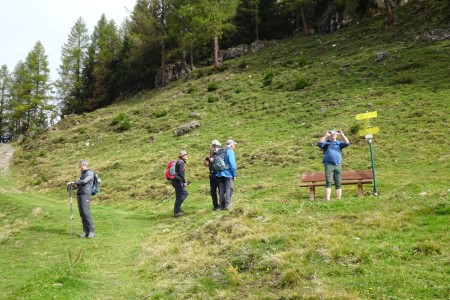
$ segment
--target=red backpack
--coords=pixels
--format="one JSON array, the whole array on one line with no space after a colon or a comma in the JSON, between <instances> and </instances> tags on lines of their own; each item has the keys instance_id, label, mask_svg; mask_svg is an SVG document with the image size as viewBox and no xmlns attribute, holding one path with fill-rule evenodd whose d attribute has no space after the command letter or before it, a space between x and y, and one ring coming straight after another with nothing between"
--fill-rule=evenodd
<instances>
[{"instance_id":1,"label":"red backpack","mask_svg":"<svg viewBox=\"0 0 450 300\"><path fill-rule=\"evenodd\" d=\"M172 180L176 178L177 174L175 170L176 165L177 161L178 160L171 160L168 164L166 169L165 171L165 175L167 180Z\"/></svg>"}]
</instances>

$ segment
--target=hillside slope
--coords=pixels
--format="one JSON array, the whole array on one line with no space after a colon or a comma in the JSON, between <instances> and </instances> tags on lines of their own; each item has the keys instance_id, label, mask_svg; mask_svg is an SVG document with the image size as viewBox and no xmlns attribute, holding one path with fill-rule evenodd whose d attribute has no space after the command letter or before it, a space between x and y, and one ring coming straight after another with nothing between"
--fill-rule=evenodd
<instances>
[{"instance_id":1,"label":"hillside slope","mask_svg":"<svg viewBox=\"0 0 450 300\"><path fill-rule=\"evenodd\" d=\"M127 270L130 288L113 287L115 292L133 298L172 299L318 299L363 299L448 298L448 215L449 211L450 153L448 144L450 101L450 41L424 42L420 37L431 29L449 27L437 17L425 26L411 20L420 5L412 4L396 11L397 27L385 28L383 15L363 21L332 35L316 37L298 37L267 44L263 50L224 63L221 72L200 68L191 75L160 90L143 93L131 99L82 116L69 116L46 132L22 141L15 155L15 178L20 189L54 198L65 198L65 182L78 176L77 161L85 157L102 178L102 193L96 197L93 213L105 225L105 218L134 212L148 230L132 232L132 224L122 218L131 234L133 271ZM356 198L356 187L344 187L344 200L327 203L310 201L308 191L297 186L301 171L322 171L320 150L314 145L327 129L338 128L346 132L352 144L344 153L344 169L370 169L370 156L367 142L356 134L363 124L354 117L367 111L378 111L378 116L370 124L381 128L373 143L380 197L371 196L371 188L367 185L364 198ZM218 139L223 142L230 137L237 142L238 175L231 212L212 212L207 173L201 162L208 153L211 140ZM187 174L192 183L184 209L187 215L176 220L171 217L172 203L161 201L173 191L163 176L165 166L183 148L190 154ZM100 255L73 275L77 277L102 269L101 275L107 278L108 266L97 247L114 244L108 228L98 226L97 246L85 243L77 246ZM201 125L182 137L176 134L178 127L194 121ZM121 233L116 248L128 241ZM383 60L376 62L377 54L387 52ZM109 259L121 259L115 251ZM26 207L32 204L24 200L19 205ZM6 247L13 247L13 239L6 242Z\"/></svg>"}]
</instances>

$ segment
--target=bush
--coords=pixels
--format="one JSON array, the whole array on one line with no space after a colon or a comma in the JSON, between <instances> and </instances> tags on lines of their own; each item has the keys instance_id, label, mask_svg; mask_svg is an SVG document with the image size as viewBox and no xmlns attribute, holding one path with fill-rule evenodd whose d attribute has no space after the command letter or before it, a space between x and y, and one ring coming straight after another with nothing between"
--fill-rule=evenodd
<instances>
[{"instance_id":1,"label":"bush","mask_svg":"<svg viewBox=\"0 0 450 300\"><path fill-rule=\"evenodd\" d=\"M272 82L274 77L274 73L272 69L269 69L265 74L263 80L263 85L266 86L270 85Z\"/></svg>"},{"instance_id":2,"label":"bush","mask_svg":"<svg viewBox=\"0 0 450 300\"><path fill-rule=\"evenodd\" d=\"M396 83L403 84L409 84L413 82L413 77L411 73L407 72L401 72L399 73L393 77L393 81Z\"/></svg>"},{"instance_id":3,"label":"bush","mask_svg":"<svg viewBox=\"0 0 450 300\"><path fill-rule=\"evenodd\" d=\"M214 95L209 95L208 98L208 103L212 103L217 101L219 100L218 97L212 96Z\"/></svg>"},{"instance_id":4,"label":"bush","mask_svg":"<svg viewBox=\"0 0 450 300\"><path fill-rule=\"evenodd\" d=\"M218 83L216 81L212 81L208 84L207 89L210 92L217 90L219 87Z\"/></svg>"},{"instance_id":5,"label":"bush","mask_svg":"<svg viewBox=\"0 0 450 300\"><path fill-rule=\"evenodd\" d=\"M300 90L305 88L309 85L308 81L304 78L301 78L297 79L297 80L295 84L295 88L296 90Z\"/></svg>"},{"instance_id":6,"label":"bush","mask_svg":"<svg viewBox=\"0 0 450 300\"><path fill-rule=\"evenodd\" d=\"M244 69L248 67L248 65L246 61L244 60L243 60L239 63L238 67L242 69Z\"/></svg>"},{"instance_id":7,"label":"bush","mask_svg":"<svg viewBox=\"0 0 450 300\"><path fill-rule=\"evenodd\" d=\"M131 128L131 123L128 116L127 115L123 113L119 113L113 118L110 124L111 125L115 127L114 130L117 131L122 132L127 130Z\"/></svg>"},{"instance_id":8,"label":"bush","mask_svg":"<svg viewBox=\"0 0 450 300\"><path fill-rule=\"evenodd\" d=\"M165 110L158 110L153 113L153 114L156 118L160 118L165 116L167 115L167 111Z\"/></svg>"},{"instance_id":9,"label":"bush","mask_svg":"<svg viewBox=\"0 0 450 300\"><path fill-rule=\"evenodd\" d=\"M307 60L305 56L303 55L301 55L298 61L299 68L300 67L302 67L307 65Z\"/></svg>"}]
</instances>

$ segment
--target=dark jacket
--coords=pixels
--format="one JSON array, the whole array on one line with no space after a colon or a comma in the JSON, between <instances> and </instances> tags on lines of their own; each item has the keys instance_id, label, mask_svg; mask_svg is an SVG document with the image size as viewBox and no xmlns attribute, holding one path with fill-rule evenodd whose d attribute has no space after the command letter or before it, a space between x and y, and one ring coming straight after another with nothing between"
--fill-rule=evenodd
<instances>
[{"instance_id":1,"label":"dark jacket","mask_svg":"<svg viewBox=\"0 0 450 300\"><path fill-rule=\"evenodd\" d=\"M87 169L82 172L81 171L80 179L75 182L78 186L77 195L91 195L92 191L93 184L94 178L94 172L89 169Z\"/></svg>"},{"instance_id":2,"label":"dark jacket","mask_svg":"<svg viewBox=\"0 0 450 300\"><path fill-rule=\"evenodd\" d=\"M178 176L174 179L176 180L180 180L182 183L186 183L185 174L185 170L186 162L182 159L180 159L176 162L175 171L177 175Z\"/></svg>"}]
</instances>

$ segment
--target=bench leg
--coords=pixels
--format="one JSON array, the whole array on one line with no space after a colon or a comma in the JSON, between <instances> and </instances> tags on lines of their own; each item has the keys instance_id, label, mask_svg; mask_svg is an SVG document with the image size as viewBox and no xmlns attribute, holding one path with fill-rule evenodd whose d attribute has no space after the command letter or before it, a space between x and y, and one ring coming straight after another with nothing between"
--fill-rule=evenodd
<instances>
[{"instance_id":1,"label":"bench leg","mask_svg":"<svg viewBox=\"0 0 450 300\"><path fill-rule=\"evenodd\" d=\"M358 197L362 197L363 195L363 185L364 184L360 183L358 185Z\"/></svg>"},{"instance_id":2,"label":"bench leg","mask_svg":"<svg viewBox=\"0 0 450 300\"><path fill-rule=\"evenodd\" d=\"M316 193L315 190L315 186L310 186L310 200L314 200L315 198Z\"/></svg>"}]
</instances>

